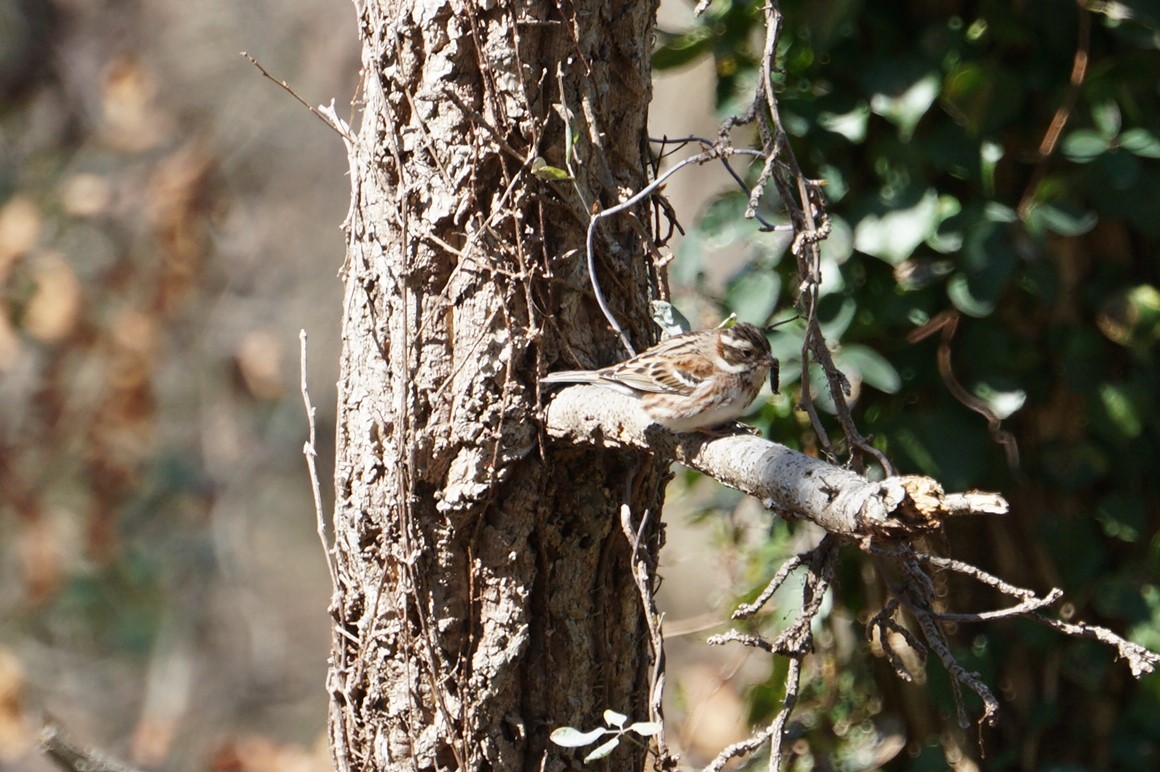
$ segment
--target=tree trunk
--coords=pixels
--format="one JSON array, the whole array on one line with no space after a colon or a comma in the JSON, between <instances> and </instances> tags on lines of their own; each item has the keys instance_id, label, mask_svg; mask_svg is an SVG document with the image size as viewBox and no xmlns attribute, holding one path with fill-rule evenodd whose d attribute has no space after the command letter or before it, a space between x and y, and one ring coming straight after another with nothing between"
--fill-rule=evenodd
<instances>
[{"instance_id":1,"label":"tree trunk","mask_svg":"<svg viewBox=\"0 0 1160 772\"><path fill-rule=\"evenodd\" d=\"M497 4L492 0L357 0L364 70L362 123L351 143L352 204L349 219L336 466L334 643L330 673L332 746L338 769L559 769L575 765L572 754L547 743L557 726L597 727L605 707L647 719L648 646L619 513L626 503L636 524L648 513L645 547L655 555L666 465L634 452L552 447L540 431L538 376L554 363L573 368L611 363L626 355L592 297L584 257L585 231L593 206L608 207L647 182L646 110L651 93L649 51L656 3L624 0ZM648 210L642 208L601 225L596 263L613 311L639 351L651 341L647 304L663 282L651 251ZM640 769L642 754L622 746L609 762L612 769ZM544 165L573 171L575 181L549 180Z\"/></svg>"}]
</instances>

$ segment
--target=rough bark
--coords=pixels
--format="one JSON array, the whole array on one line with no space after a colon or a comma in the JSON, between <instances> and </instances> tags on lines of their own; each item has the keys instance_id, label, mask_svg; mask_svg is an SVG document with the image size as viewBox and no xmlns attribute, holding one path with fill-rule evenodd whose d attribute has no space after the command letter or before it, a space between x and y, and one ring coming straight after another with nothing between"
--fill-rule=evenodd
<instances>
[{"instance_id":1,"label":"rough bark","mask_svg":"<svg viewBox=\"0 0 1160 772\"><path fill-rule=\"evenodd\" d=\"M618 514L626 501L637 515L659 512L666 467L643 454L553 447L540 439L537 376L559 357L570 367L606 364L624 356L589 292L583 257L584 231L592 206L606 207L647 182L646 110L650 95L649 44L656 4L622 0L502 4L489 0L356 1L364 64L362 121L349 143L352 192L347 254L336 468L334 643L330 674L332 747L338 769L561 769L575 762L546 742L550 730L563 724L594 726L606 707L644 718L648 646ZM647 210L602 227L597 264L614 310L638 349L649 344L648 299L659 283L650 255ZM576 181L550 181L531 172L538 156L550 167L572 167ZM612 769L640 768L640 754L626 746L608 761ZM646 545L659 547L660 531L646 532ZM565 155L567 133L574 139L571 157Z\"/></svg>"}]
</instances>

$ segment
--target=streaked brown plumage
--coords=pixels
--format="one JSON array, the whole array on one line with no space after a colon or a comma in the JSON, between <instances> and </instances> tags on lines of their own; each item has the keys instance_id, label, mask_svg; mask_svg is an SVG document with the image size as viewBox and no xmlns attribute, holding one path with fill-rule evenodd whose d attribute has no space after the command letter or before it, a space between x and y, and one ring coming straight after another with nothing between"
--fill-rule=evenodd
<instances>
[{"instance_id":1,"label":"streaked brown plumage","mask_svg":"<svg viewBox=\"0 0 1160 772\"><path fill-rule=\"evenodd\" d=\"M602 369L551 373L540 381L545 384L568 383L587 383L605 386L639 398L651 418L672 431L683 432L709 428L732 421L741 416L756 397L771 367L776 365L768 341L760 328L748 323L738 323L731 327L696 331L674 336L628 360Z\"/></svg>"}]
</instances>

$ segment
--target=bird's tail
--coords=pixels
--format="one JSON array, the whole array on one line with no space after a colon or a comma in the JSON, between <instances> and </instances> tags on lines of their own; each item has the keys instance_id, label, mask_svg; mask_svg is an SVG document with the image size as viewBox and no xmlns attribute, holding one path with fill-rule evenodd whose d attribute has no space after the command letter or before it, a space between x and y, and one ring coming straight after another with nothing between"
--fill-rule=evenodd
<instances>
[{"instance_id":1,"label":"bird's tail","mask_svg":"<svg viewBox=\"0 0 1160 772\"><path fill-rule=\"evenodd\" d=\"M591 384L601 382L602 379L598 373L590 371L573 370L575 371L561 371L547 374L539 380L541 384L574 383L586 383Z\"/></svg>"}]
</instances>

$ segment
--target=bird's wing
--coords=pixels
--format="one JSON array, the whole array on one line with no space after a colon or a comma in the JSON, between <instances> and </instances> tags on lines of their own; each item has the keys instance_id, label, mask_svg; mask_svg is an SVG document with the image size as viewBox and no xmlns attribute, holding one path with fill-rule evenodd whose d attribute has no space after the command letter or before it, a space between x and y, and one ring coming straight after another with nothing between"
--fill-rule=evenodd
<instances>
[{"instance_id":1,"label":"bird's wing","mask_svg":"<svg viewBox=\"0 0 1160 772\"><path fill-rule=\"evenodd\" d=\"M614 368L605 374L604 379L617 381L639 392L689 394L704 380L704 374L692 372L689 368L680 366L682 360L651 359L646 362L634 363L630 361Z\"/></svg>"}]
</instances>

